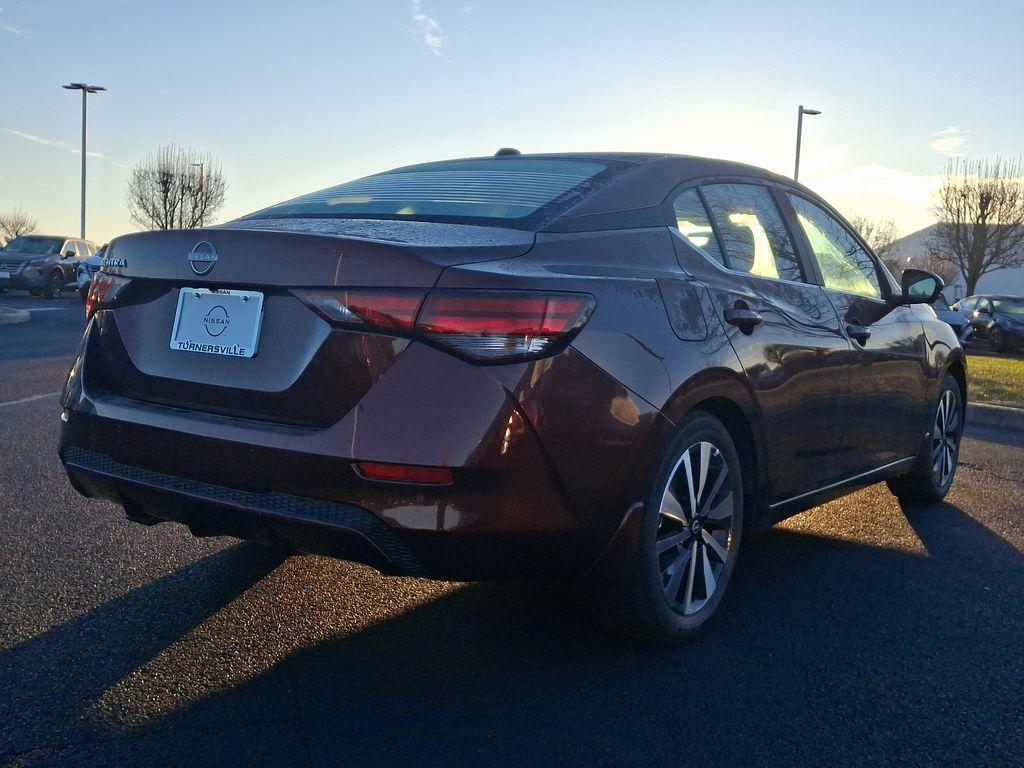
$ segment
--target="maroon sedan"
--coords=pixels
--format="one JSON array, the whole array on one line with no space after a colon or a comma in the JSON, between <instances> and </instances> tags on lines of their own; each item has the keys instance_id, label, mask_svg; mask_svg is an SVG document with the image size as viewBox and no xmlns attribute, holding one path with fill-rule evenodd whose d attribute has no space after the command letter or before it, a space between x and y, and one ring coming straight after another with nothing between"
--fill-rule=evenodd
<instances>
[{"instance_id":1,"label":"maroon sedan","mask_svg":"<svg viewBox=\"0 0 1024 768\"><path fill-rule=\"evenodd\" d=\"M743 537L820 502L884 479L901 499L936 501L945 495L954 477L966 395L964 356L954 333L928 306L943 285L933 274L908 269L899 286L842 217L805 187L760 169L718 160L654 154L523 155L504 149L495 156L410 166L341 184L209 229L128 234L111 242L88 299L91 318L63 395L61 457L73 485L86 496L115 500L136 523L181 522L197 535L231 535L372 564L385 572L457 579L564 576L584 582L600 615L629 634L661 641L685 640L709 620L725 595Z\"/></svg>"}]
</instances>

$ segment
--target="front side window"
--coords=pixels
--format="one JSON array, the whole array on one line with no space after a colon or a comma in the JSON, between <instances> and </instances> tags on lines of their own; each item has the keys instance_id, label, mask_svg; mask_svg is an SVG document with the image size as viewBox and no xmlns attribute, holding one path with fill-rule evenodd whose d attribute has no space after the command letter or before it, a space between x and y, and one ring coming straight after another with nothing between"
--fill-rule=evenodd
<instances>
[{"instance_id":1,"label":"front side window","mask_svg":"<svg viewBox=\"0 0 1024 768\"><path fill-rule=\"evenodd\" d=\"M723 257L709 217L699 194L696 189L689 189L682 192L673 202L673 207L677 228L689 243L720 264L725 265Z\"/></svg>"},{"instance_id":2,"label":"front side window","mask_svg":"<svg viewBox=\"0 0 1024 768\"><path fill-rule=\"evenodd\" d=\"M839 292L877 298L882 297L877 268L873 259L850 232L839 222L825 211L801 197L789 195L798 220L810 244L812 252L821 272L825 287Z\"/></svg>"},{"instance_id":3,"label":"front side window","mask_svg":"<svg viewBox=\"0 0 1024 768\"><path fill-rule=\"evenodd\" d=\"M611 168L605 163L587 160L518 158L506 157L438 162L394 170L341 184L260 211L247 218L267 218L284 216L363 217L449 219L487 219L501 221L523 219L551 206L559 211L595 190Z\"/></svg>"},{"instance_id":4,"label":"front side window","mask_svg":"<svg viewBox=\"0 0 1024 768\"><path fill-rule=\"evenodd\" d=\"M1017 315L1024 315L1024 299L1016 298L1002 298L998 299L993 299L993 303L995 311Z\"/></svg>"},{"instance_id":5,"label":"front side window","mask_svg":"<svg viewBox=\"0 0 1024 768\"><path fill-rule=\"evenodd\" d=\"M701 188L725 250L726 267L756 276L794 281L805 280L799 259L783 220L767 188L748 184L712 184Z\"/></svg>"}]
</instances>

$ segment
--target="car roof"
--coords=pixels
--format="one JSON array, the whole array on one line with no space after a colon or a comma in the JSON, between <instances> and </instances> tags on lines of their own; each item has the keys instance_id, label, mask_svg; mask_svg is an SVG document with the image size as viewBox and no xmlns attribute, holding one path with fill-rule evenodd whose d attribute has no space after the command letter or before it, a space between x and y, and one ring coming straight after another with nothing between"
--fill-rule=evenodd
<instances>
[{"instance_id":1,"label":"car roof","mask_svg":"<svg viewBox=\"0 0 1024 768\"><path fill-rule=\"evenodd\" d=\"M667 196L679 185L707 177L735 178L785 184L828 206L810 190L789 178L752 165L721 159L665 153L609 152L568 153L505 155L495 159L513 163L521 159L545 159L595 161L618 167L618 172L606 183L596 189L579 203L565 211L541 228L542 232L563 232L665 225L661 207Z\"/></svg>"}]
</instances>

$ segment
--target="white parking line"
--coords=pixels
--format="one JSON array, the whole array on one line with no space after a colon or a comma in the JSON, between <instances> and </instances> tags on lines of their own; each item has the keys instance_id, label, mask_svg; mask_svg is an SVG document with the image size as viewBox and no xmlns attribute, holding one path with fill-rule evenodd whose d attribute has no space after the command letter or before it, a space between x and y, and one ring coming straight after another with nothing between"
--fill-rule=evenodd
<instances>
[{"instance_id":1,"label":"white parking line","mask_svg":"<svg viewBox=\"0 0 1024 768\"><path fill-rule=\"evenodd\" d=\"M11 401L0 403L0 407L11 406L47 398L59 395L59 391L50 393L35 395L26 397Z\"/></svg>"}]
</instances>

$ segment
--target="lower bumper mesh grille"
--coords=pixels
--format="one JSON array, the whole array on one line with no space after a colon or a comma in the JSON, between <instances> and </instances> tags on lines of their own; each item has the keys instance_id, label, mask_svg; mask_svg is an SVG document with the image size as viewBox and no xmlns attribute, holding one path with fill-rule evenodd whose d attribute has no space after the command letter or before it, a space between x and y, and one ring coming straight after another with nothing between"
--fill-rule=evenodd
<instances>
[{"instance_id":1,"label":"lower bumper mesh grille","mask_svg":"<svg viewBox=\"0 0 1024 768\"><path fill-rule=\"evenodd\" d=\"M164 474L122 463L102 454L69 446L63 452L62 457L65 464L84 471L185 496L215 504L221 504L257 513L294 521L301 521L351 530L364 536L376 546L398 567L412 573L420 570L419 561L399 536L387 525L367 510L345 504L275 492L260 493L240 490Z\"/></svg>"}]
</instances>

